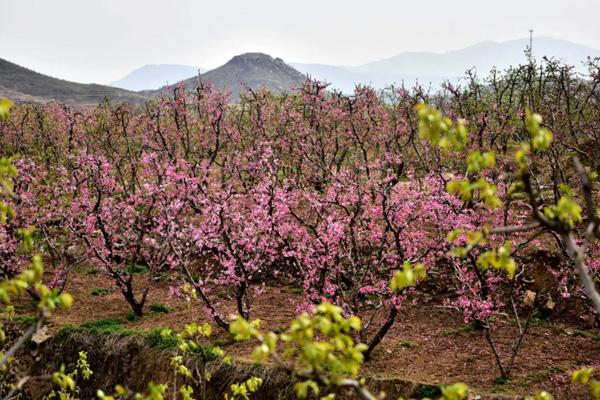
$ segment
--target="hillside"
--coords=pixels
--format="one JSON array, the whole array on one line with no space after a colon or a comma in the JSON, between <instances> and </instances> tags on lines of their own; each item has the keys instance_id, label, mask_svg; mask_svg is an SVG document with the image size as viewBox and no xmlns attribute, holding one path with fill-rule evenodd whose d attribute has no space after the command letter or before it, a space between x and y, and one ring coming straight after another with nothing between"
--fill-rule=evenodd
<instances>
[{"instance_id":1,"label":"hillside","mask_svg":"<svg viewBox=\"0 0 600 400\"><path fill-rule=\"evenodd\" d=\"M54 78L25 68L0 58L0 96L8 97L16 101L27 101L46 102L54 100L67 104L88 105L95 105L107 99L111 102L116 103L127 102L138 104L145 102L147 98L140 94L121 89L95 84L82 84Z\"/></svg>"},{"instance_id":2,"label":"hillside","mask_svg":"<svg viewBox=\"0 0 600 400\"><path fill-rule=\"evenodd\" d=\"M133 91L152 90L156 90L168 84L173 84L186 79L190 78L206 71L206 69L187 65L164 64L158 65L145 65L131 72L120 80L110 83L111 86Z\"/></svg>"},{"instance_id":3,"label":"hillside","mask_svg":"<svg viewBox=\"0 0 600 400\"><path fill-rule=\"evenodd\" d=\"M228 62L222 66L200 75L200 79L213 84L220 90L226 90L231 92L231 99L235 100L239 97L242 82L254 90L263 87L277 93L292 89L304 80L305 76L279 58L272 58L271 56L261 53L246 53L234 57ZM194 88L198 82L198 77L193 77L184 81L184 85L188 88Z\"/></svg>"}]
</instances>

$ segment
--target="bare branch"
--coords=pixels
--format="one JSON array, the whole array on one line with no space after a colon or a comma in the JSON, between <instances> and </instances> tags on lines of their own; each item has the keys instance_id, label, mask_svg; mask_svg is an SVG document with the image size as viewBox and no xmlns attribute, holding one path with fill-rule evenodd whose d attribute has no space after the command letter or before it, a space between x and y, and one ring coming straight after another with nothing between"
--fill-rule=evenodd
<instances>
[{"instance_id":1,"label":"bare branch","mask_svg":"<svg viewBox=\"0 0 600 400\"><path fill-rule=\"evenodd\" d=\"M585 289L587 294L598 311L600 311L600 295L597 290L588 269L584 259L584 254L577 245L573 237L571 232L561 234L561 237L566 247L567 252L575 264L577 268L581 282Z\"/></svg>"},{"instance_id":2,"label":"bare branch","mask_svg":"<svg viewBox=\"0 0 600 400\"><path fill-rule=\"evenodd\" d=\"M495 234L503 234L512 233L525 232L541 227L540 222L535 222L520 226L514 225L516 226L510 226L498 227L490 229L490 233Z\"/></svg>"}]
</instances>

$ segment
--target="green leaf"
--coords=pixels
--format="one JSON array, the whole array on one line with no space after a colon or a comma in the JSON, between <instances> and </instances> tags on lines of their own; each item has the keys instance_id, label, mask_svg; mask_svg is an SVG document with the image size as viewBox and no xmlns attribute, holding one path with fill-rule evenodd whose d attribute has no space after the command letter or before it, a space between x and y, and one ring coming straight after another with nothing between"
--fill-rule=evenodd
<instances>
[{"instance_id":1,"label":"green leaf","mask_svg":"<svg viewBox=\"0 0 600 400\"><path fill-rule=\"evenodd\" d=\"M588 383L590 377L593 372L593 368L582 368L572 373L572 379L573 383L581 383L585 384Z\"/></svg>"},{"instance_id":2,"label":"green leaf","mask_svg":"<svg viewBox=\"0 0 600 400\"><path fill-rule=\"evenodd\" d=\"M0 98L0 120L7 119L9 115L10 110L13 105L13 103L10 99Z\"/></svg>"}]
</instances>

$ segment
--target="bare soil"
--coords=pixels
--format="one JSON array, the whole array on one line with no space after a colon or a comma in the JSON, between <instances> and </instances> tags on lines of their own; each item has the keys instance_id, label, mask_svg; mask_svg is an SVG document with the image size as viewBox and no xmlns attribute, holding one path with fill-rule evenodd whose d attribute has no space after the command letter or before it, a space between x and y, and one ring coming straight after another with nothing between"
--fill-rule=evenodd
<instances>
[{"instance_id":1,"label":"bare soil","mask_svg":"<svg viewBox=\"0 0 600 400\"><path fill-rule=\"evenodd\" d=\"M460 313L440 306L438 302L424 300L404 309L391 330L363 368L364 375L388 379L400 379L435 385L462 381L479 392L521 396L541 390L551 391L557 399L588 399L585 389L570 383L570 372L584 366L600 369L600 344L598 331L577 329L576 323L558 319L537 321L530 327L518 356L511 381L503 383L497 380L498 372L493 356L485 340L484 332L465 324ZM72 273L66 290L76 298L72 311L56 313L51 322L51 331L55 332L68 323L76 327L85 322L111 317L124 317L130 312L129 307L118 291L92 296L93 289L111 288L111 281L102 274ZM127 323L128 328L150 328L163 327L180 328L191 322L211 322L202 304L198 301L188 304L184 300L170 295L167 283L151 289L146 308L154 302L169 306L170 312L166 314L147 313L143 318ZM269 288L252 303L252 318L262 319L265 329L284 329L296 314L296 307L302 299L299 291L292 288ZM518 328L507 320L499 320L493 332L494 339L500 343L505 358L509 356L508 347L514 338ZM250 344L225 344L225 350L244 360L249 353ZM233 311L231 302L225 297L221 305L224 316ZM226 333L215 328L216 339L228 341Z\"/></svg>"}]
</instances>

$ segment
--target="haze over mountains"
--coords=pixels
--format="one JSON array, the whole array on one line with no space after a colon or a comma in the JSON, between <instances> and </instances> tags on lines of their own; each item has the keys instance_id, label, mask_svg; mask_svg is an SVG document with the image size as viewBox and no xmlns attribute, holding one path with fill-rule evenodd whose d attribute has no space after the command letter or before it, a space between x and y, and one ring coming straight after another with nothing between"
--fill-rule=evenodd
<instances>
[{"instance_id":1,"label":"haze over mountains","mask_svg":"<svg viewBox=\"0 0 600 400\"><path fill-rule=\"evenodd\" d=\"M417 81L437 87L443 80L457 80L464 75L466 70L474 67L480 76L485 76L494 67L501 70L527 62L524 50L529 46L529 39L524 38L505 42L486 41L461 49L442 53L424 52L407 52L382 60L362 65L346 67L317 64L291 63L296 69L317 79L326 80L344 92L351 92L356 83L369 84L377 88L382 88L392 83L412 85ZM600 57L600 50L591 48L567 41L546 37L538 37L533 40L533 53L535 58L540 59L544 56L553 57L576 67L579 72L586 72L585 67L581 64L589 57Z\"/></svg>"},{"instance_id":2,"label":"haze over mountains","mask_svg":"<svg viewBox=\"0 0 600 400\"><path fill-rule=\"evenodd\" d=\"M503 69L526 62L524 51L529 43L528 38L499 43L487 41L462 49L443 53L417 52L403 53L386 59L357 66L338 66L322 64L293 63L289 65L282 60L262 53L248 53L236 56L222 66L209 71L200 70L200 79L214 84L218 89L231 91L233 102L238 98L243 82L253 89L264 87L276 93L297 87L308 76L329 82L332 86L346 93L351 93L357 83L371 85L378 89L393 84L404 83L410 87L416 81L436 88L444 80L458 80L469 68L476 68L480 76L485 76L492 67ZM97 104L106 98L112 102L128 102L140 104L164 91L166 83L173 85L180 81L188 88L194 88L198 82L198 68L193 66L168 64L143 66L109 86L76 83L50 77L0 59L0 96L9 97L15 100L44 102L54 99L67 104ZM534 38L533 53L537 59L546 56L561 60L576 67L581 71L586 70L581 63L589 57L600 57L600 51L571 42L546 37ZM132 89L126 90L112 86Z\"/></svg>"},{"instance_id":3,"label":"haze over mountains","mask_svg":"<svg viewBox=\"0 0 600 400\"><path fill-rule=\"evenodd\" d=\"M462 49L442 53L424 52L407 52L382 60L355 66L340 66L324 64L294 63L288 64L300 72L311 77L329 82L336 88L346 93L351 93L357 83L368 85L381 89L391 84L405 83L410 86L416 82L437 87L445 80L459 80L468 69L475 68L481 76L486 75L493 67L504 69L526 62L524 51L529 46L529 38L524 38L503 42L484 41ZM600 57L600 50L591 48L567 41L548 37L536 37L533 42L533 52L535 57L539 59L543 56L553 57L575 66L580 72L586 72L581 62L590 57ZM141 79L135 90L156 89L155 84L149 81L144 84ZM155 81L166 80L172 83L174 79L168 79L168 74L166 70L163 76ZM130 86L114 84L114 86L134 89ZM136 71L139 71L152 66L145 66ZM157 69L155 74L162 72ZM136 74L135 70L130 75Z\"/></svg>"},{"instance_id":4,"label":"haze over mountains","mask_svg":"<svg viewBox=\"0 0 600 400\"><path fill-rule=\"evenodd\" d=\"M117 81L110 83L111 86L133 91L152 90L158 89L168 84L173 84L199 74L206 72L206 69L198 67L186 65L168 64L162 64L158 65L153 64L149 65L145 65L133 71L121 79Z\"/></svg>"}]
</instances>

